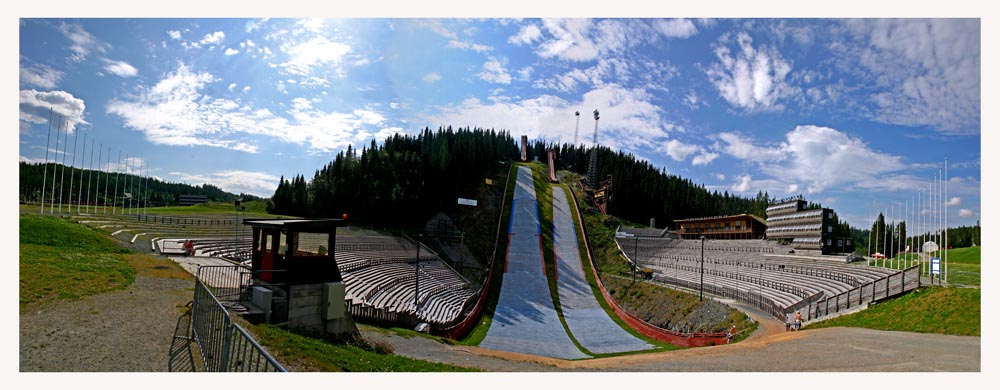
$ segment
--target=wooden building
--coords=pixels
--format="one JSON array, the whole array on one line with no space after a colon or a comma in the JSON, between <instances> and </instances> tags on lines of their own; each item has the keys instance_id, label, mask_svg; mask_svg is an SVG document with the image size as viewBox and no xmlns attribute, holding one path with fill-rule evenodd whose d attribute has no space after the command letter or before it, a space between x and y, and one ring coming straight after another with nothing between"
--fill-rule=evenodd
<instances>
[{"instance_id":1,"label":"wooden building","mask_svg":"<svg viewBox=\"0 0 1000 390\"><path fill-rule=\"evenodd\" d=\"M678 220L674 221L677 226L677 235L685 239L699 239L702 235L707 239L717 240L736 239L760 239L764 237L767 226L766 222L758 217L750 214L739 214L739 215L707 217Z\"/></svg>"}]
</instances>

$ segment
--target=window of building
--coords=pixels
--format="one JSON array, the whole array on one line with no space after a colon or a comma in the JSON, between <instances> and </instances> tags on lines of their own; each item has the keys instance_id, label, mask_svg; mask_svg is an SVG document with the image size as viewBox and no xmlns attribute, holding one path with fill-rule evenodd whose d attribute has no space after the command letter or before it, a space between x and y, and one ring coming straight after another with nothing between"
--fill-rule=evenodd
<instances>
[{"instance_id":1,"label":"window of building","mask_svg":"<svg viewBox=\"0 0 1000 390\"><path fill-rule=\"evenodd\" d=\"M833 227L831 226L826 227L828 228L828 232L832 232ZM887 228L886 230L888 230Z\"/></svg>"},{"instance_id":2,"label":"window of building","mask_svg":"<svg viewBox=\"0 0 1000 390\"><path fill-rule=\"evenodd\" d=\"M734 227L740 227L742 221L738 220L737 220L733 223L735 223Z\"/></svg>"},{"instance_id":3,"label":"window of building","mask_svg":"<svg viewBox=\"0 0 1000 390\"><path fill-rule=\"evenodd\" d=\"M831 246L832 246L832 239L827 239L826 244L828 247Z\"/></svg>"}]
</instances>

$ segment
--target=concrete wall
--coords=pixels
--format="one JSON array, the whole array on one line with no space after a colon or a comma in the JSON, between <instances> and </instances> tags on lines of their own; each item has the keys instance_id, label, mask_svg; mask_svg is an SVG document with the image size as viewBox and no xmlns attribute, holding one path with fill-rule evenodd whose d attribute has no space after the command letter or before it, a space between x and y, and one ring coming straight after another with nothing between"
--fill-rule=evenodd
<instances>
[{"instance_id":1,"label":"concrete wall","mask_svg":"<svg viewBox=\"0 0 1000 390\"><path fill-rule=\"evenodd\" d=\"M325 304L323 294L323 283L291 285L288 300L288 326L308 333L315 333L320 334L327 333L336 335L352 333L356 333L357 329L349 312L345 311L345 316L340 319L325 321L322 317L322 305Z\"/></svg>"}]
</instances>

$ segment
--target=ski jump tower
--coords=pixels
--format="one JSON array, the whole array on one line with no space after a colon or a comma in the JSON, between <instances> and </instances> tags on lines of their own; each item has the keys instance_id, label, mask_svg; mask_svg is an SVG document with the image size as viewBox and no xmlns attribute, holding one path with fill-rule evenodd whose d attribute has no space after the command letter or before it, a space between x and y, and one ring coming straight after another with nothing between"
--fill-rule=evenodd
<instances>
[{"instance_id":1,"label":"ski jump tower","mask_svg":"<svg viewBox=\"0 0 1000 390\"><path fill-rule=\"evenodd\" d=\"M597 172L596 173L597 158L596 154L598 133L598 128L599 112L596 108L593 112L595 123L595 127L593 139L593 142L590 153L589 164L587 174L587 187L591 189L596 189L598 184L596 176Z\"/></svg>"}]
</instances>

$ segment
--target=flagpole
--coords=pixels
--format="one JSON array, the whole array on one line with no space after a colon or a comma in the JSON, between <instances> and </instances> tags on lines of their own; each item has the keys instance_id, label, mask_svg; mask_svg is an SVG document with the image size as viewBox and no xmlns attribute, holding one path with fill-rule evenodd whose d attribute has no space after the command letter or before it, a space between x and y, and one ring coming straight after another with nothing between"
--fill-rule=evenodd
<instances>
[{"instance_id":1,"label":"flagpole","mask_svg":"<svg viewBox=\"0 0 1000 390\"><path fill-rule=\"evenodd\" d=\"M51 131L51 123L53 114L53 110L50 106L50 116L48 124L47 141L46 147L45 162L43 166L43 186L41 194L40 203L41 205L40 210L40 214L44 214L44 206L45 192L47 180L47 171L49 151L50 147Z\"/></svg>"},{"instance_id":2,"label":"flagpole","mask_svg":"<svg viewBox=\"0 0 1000 390\"><path fill-rule=\"evenodd\" d=\"M946 156L944 167L945 176L944 177L944 198L947 200L944 205L945 208L944 217L944 281L948 283L948 255L949 257L948 248L948 203L951 201L948 197L948 160Z\"/></svg>"},{"instance_id":3,"label":"flagpole","mask_svg":"<svg viewBox=\"0 0 1000 390\"><path fill-rule=\"evenodd\" d=\"M872 230L870 227L869 232L868 249L866 258L867 262L867 265L870 266L871 257L871 244ZM872 220L872 209L870 204L869 207L869 220Z\"/></svg>"},{"instance_id":4,"label":"flagpole","mask_svg":"<svg viewBox=\"0 0 1000 390\"><path fill-rule=\"evenodd\" d=\"M116 183L115 187L114 200L112 210L112 214L115 215L117 214L118 191L118 187L120 179L121 163L121 151L119 151L119 159L116 165Z\"/></svg>"},{"instance_id":5,"label":"flagpole","mask_svg":"<svg viewBox=\"0 0 1000 390\"><path fill-rule=\"evenodd\" d=\"M90 196L92 185L91 187L92 182L93 172L93 149L95 139L91 138L92 143L91 144L91 152L89 166L88 175L87 198L87 213L90 214L91 212L91 200Z\"/></svg>"}]
</instances>

